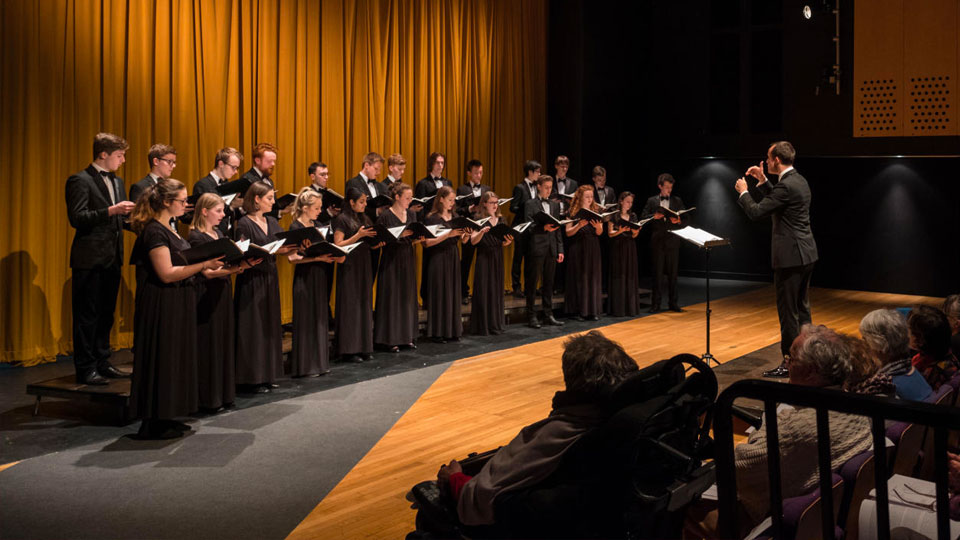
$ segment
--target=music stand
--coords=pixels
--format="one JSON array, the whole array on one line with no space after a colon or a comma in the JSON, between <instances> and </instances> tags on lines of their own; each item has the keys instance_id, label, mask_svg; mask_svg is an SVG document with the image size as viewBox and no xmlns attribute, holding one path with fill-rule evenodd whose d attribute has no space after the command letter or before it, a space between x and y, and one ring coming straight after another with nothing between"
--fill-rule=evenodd
<instances>
[{"instance_id":1,"label":"music stand","mask_svg":"<svg viewBox=\"0 0 960 540\"><path fill-rule=\"evenodd\" d=\"M711 360L718 365L721 363L710 353L710 320L711 316L710 299L710 270L709 259L711 250L716 247L730 245L730 240L716 236L704 230L689 226L680 229L669 231L702 249L705 253L706 283L706 352L700 357L708 366Z\"/></svg>"}]
</instances>

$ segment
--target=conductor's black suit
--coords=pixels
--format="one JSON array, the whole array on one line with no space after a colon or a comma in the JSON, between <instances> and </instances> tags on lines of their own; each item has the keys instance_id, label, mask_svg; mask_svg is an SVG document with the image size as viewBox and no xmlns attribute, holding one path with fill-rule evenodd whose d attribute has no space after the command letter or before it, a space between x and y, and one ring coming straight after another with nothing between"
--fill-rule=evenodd
<instances>
[{"instance_id":1,"label":"conductor's black suit","mask_svg":"<svg viewBox=\"0 0 960 540\"><path fill-rule=\"evenodd\" d=\"M772 216L772 235L771 252L778 311L781 330L781 353L787 355L793 341L797 336L802 325L811 322L811 317L808 291L814 265L818 258L816 243L810 226L810 215L811 191L805 178L793 168L782 173L775 186L769 180L756 186L762 196L758 202L746 191L739 196L738 203L752 220Z\"/></svg>"}]
</instances>

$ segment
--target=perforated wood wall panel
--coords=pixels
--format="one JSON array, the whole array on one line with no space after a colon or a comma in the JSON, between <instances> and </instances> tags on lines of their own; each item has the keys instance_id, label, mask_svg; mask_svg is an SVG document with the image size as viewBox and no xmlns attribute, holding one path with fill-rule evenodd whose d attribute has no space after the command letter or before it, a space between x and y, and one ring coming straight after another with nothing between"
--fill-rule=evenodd
<instances>
[{"instance_id":1,"label":"perforated wood wall panel","mask_svg":"<svg viewBox=\"0 0 960 540\"><path fill-rule=\"evenodd\" d=\"M960 0L873 0L869 2L858 2L855 7L854 66L854 103L853 134L857 137L898 136L936 136L960 134L957 111L958 107L957 78L960 71L960 39L957 34L960 23Z\"/></svg>"}]
</instances>

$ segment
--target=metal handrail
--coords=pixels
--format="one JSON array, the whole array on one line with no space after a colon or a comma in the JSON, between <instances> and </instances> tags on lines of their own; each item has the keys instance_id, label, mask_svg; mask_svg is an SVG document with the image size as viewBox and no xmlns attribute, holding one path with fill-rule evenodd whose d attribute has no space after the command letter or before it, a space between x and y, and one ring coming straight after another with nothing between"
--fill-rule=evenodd
<instances>
[{"instance_id":1,"label":"metal handrail","mask_svg":"<svg viewBox=\"0 0 960 540\"><path fill-rule=\"evenodd\" d=\"M892 420L928 426L933 429L936 490L937 538L941 540L949 540L949 505L947 485L947 430L960 430L960 412L957 408L897 399L856 394L829 389L817 388L759 380L740 380L724 390L718 398L714 420L716 449L718 500L718 529L722 538L737 538L737 495L733 438L733 402L739 398L758 400L764 403L767 437L768 473L774 538L781 538L783 530L780 455L776 409L779 403L816 409L817 416L818 456L823 538L834 538L828 411L832 411L870 417L874 449L878 536L882 540L890 540L887 476L885 420Z\"/></svg>"}]
</instances>

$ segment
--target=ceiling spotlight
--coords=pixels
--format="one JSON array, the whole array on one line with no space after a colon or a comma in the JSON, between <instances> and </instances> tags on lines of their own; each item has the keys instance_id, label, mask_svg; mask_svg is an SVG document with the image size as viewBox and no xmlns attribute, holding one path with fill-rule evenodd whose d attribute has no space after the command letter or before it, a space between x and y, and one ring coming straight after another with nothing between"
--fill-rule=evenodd
<instances>
[{"instance_id":1,"label":"ceiling spotlight","mask_svg":"<svg viewBox=\"0 0 960 540\"><path fill-rule=\"evenodd\" d=\"M818 1L813 1L803 6L802 13L805 20L811 20L816 15L824 14L834 12L836 11L835 0L820 0Z\"/></svg>"},{"instance_id":2,"label":"ceiling spotlight","mask_svg":"<svg viewBox=\"0 0 960 540\"><path fill-rule=\"evenodd\" d=\"M808 5L804 5L802 12L804 18L808 20L812 18L813 12L812 8Z\"/></svg>"}]
</instances>

